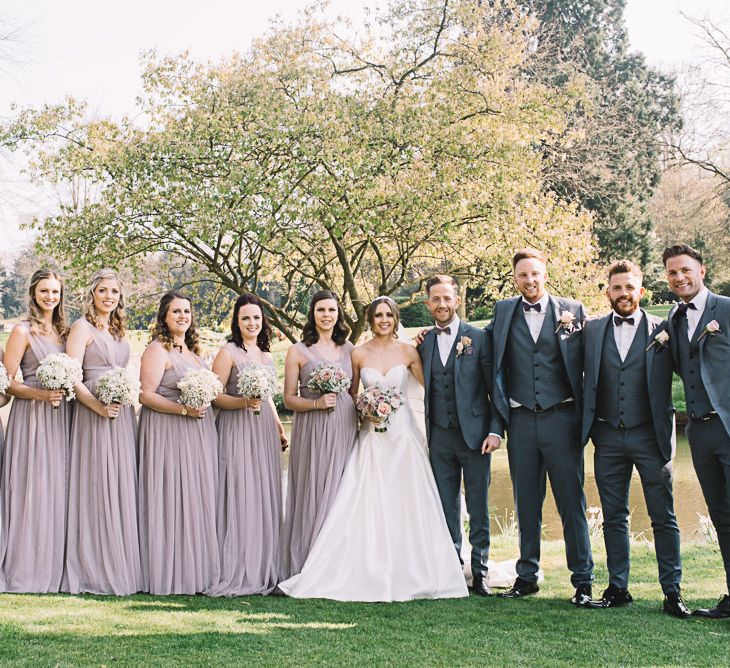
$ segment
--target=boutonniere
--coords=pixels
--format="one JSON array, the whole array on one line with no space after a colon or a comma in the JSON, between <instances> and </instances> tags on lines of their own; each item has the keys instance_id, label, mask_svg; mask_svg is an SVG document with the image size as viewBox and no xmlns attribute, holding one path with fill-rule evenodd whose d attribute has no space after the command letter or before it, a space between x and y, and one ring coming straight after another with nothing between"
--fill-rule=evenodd
<instances>
[{"instance_id":1,"label":"boutonniere","mask_svg":"<svg viewBox=\"0 0 730 668\"><path fill-rule=\"evenodd\" d=\"M457 357L463 354L472 355L474 351L472 344L472 339L467 336L462 336L456 345L456 353Z\"/></svg>"},{"instance_id":2,"label":"boutonniere","mask_svg":"<svg viewBox=\"0 0 730 668\"><path fill-rule=\"evenodd\" d=\"M656 335L653 340L646 349L648 352L653 346L657 346L661 349L665 348L670 338L669 334L665 329Z\"/></svg>"},{"instance_id":3,"label":"boutonniere","mask_svg":"<svg viewBox=\"0 0 730 668\"><path fill-rule=\"evenodd\" d=\"M568 334L572 333L576 328L574 323L575 319L575 315L569 311L561 311L558 321L558 325L555 331L556 335L561 329Z\"/></svg>"},{"instance_id":4,"label":"boutonniere","mask_svg":"<svg viewBox=\"0 0 730 668\"><path fill-rule=\"evenodd\" d=\"M707 323L703 331L698 339L698 342L703 336L708 335L713 336L719 332L720 332L720 325L715 319Z\"/></svg>"}]
</instances>

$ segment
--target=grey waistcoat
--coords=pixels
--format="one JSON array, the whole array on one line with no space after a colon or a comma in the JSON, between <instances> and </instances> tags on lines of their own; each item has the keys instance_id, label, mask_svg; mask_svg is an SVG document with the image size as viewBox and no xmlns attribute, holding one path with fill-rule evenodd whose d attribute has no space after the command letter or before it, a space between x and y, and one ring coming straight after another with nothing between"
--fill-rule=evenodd
<instances>
[{"instance_id":1,"label":"grey waistcoat","mask_svg":"<svg viewBox=\"0 0 730 668\"><path fill-rule=\"evenodd\" d=\"M572 393L555 334L556 325L552 308L548 307L537 342L533 341L522 308L516 310L509 331L506 355L508 362L508 369L506 369L508 396L528 408L549 408L571 397Z\"/></svg>"},{"instance_id":2,"label":"grey waistcoat","mask_svg":"<svg viewBox=\"0 0 730 668\"><path fill-rule=\"evenodd\" d=\"M691 341L688 340L688 335L687 317L682 317L677 324L677 342L680 370L684 385L687 410L688 414L698 417L703 416L715 410L705 390L701 375L699 355L699 337L701 333L701 328L698 324Z\"/></svg>"},{"instance_id":3,"label":"grey waistcoat","mask_svg":"<svg viewBox=\"0 0 730 668\"><path fill-rule=\"evenodd\" d=\"M429 415L431 422L443 428L450 429L457 428L459 423L456 405L455 380L455 345L451 350L445 368L440 358L438 343L436 342L433 347L432 368L429 398Z\"/></svg>"},{"instance_id":4,"label":"grey waistcoat","mask_svg":"<svg viewBox=\"0 0 730 668\"><path fill-rule=\"evenodd\" d=\"M652 421L652 417L646 375L646 354L647 338L646 323L642 320L639 324L637 331L624 361L622 363L616 343L612 323L607 326L603 347L596 400L596 415L616 428L620 426L631 428Z\"/></svg>"}]
</instances>

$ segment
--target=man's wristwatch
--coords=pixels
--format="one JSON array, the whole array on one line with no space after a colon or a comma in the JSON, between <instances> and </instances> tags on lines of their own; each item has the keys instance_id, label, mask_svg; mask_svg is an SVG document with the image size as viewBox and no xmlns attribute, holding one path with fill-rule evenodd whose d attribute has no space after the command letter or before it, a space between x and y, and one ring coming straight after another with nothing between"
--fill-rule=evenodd
<instances>
[{"instance_id":1,"label":"man's wristwatch","mask_svg":"<svg viewBox=\"0 0 730 668\"><path fill-rule=\"evenodd\" d=\"M181 412L181 416L187 416L188 414L187 408L183 406Z\"/></svg>"}]
</instances>

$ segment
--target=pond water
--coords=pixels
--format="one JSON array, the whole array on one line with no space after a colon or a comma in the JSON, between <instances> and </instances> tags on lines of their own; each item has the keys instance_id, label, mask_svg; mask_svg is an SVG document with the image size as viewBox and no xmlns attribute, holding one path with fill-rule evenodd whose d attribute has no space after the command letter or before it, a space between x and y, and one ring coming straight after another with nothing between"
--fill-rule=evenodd
<instances>
[{"instance_id":1,"label":"pond water","mask_svg":"<svg viewBox=\"0 0 730 668\"><path fill-rule=\"evenodd\" d=\"M708 515L707 508L693 467L688 442L682 433L678 436L677 453L674 462L674 482L675 508L682 536L688 539L696 538L699 524L698 514ZM514 512L513 492L511 483L506 449L502 448L492 456L492 477L489 494L489 506L493 533L500 533L499 524L509 524ZM645 537L652 540L651 521L648 515L638 474L634 470L630 490L631 532L636 538ZM547 539L562 539L562 528L549 484L543 511L543 536ZM601 506L595 480L593 461L594 449L590 442L585 449L585 469L586 479L585 488L588 508ZM288 463L288 455L284 455L285 476Z\"/></svg>"}]
</instances>

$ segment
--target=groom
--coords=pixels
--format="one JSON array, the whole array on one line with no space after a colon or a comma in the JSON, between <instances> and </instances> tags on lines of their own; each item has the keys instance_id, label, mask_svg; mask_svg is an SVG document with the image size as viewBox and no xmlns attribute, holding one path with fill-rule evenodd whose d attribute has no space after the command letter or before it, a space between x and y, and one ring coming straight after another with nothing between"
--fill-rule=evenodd
<instances>
[{"instance_id":1,"label":"groom","mask_svg":"<svg viewBox=\"0 0 730 668\"><path fill-rule=\"evenodd\" d=\"M461 510L460 495L463 475L466 504L470 522L469 539L472 546L471 565L474 592L483 596L489 595L486 579L490 536L487 502L490 477L490 453L499 447L499 441L486 446L490 416L488 390L492 386L491 347L485 332L461 321L455 313L460 303L456 281L448 275L436 275L426 281L427 305L436 325L426 334L418 349L423 365L425 381L425 413L430 460L448 527L458 555L461 560Z\"/></svg>"}]
</instances>

